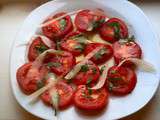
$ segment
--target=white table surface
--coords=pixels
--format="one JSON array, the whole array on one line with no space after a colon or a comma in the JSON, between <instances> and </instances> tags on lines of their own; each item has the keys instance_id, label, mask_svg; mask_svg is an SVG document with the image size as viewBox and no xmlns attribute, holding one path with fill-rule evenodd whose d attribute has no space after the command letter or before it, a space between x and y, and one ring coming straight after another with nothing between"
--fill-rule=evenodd
<instances>
[{"instance_id":1,"label":"white table surface","mask_svg":"<svg viewBox=\"0 0 160 120\"><path fill-rule=\"evenodd\" d=\"M40 120L40 119L32 115L27 112L22 108L20 106L16 101L13 95L10 87L9 68L9 55L12 43L17 32L26 16L35 8L46 1L47 0L3 0L5 1L0 0L0 50L1 48L0 55L0 120ZM160 90L158 90L156 94L149 104L148 104L142 109L136 113L121 120L159 120L160 118ZM143 10L150 19L152 22L158 34L160 34L160 0L131 0L135 3Z\"/></svg>"}]
</instances>

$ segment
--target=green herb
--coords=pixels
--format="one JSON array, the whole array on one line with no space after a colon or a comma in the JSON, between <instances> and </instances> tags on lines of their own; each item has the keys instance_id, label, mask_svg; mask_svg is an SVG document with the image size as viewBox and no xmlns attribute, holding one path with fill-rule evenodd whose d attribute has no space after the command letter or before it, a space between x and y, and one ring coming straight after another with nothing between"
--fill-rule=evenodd
<instances>
[{"instance_id":1,"label":"green herb","mask_svg":"<svg viewBox=\"0 0 160 120\"><path fill-rule=\"evenodd\" d=\"M44 80L46 79L41 79L43 80L38 80L37 83L37 88L39 89L43 87L44 85Z\"/></svg>"},{"instance_id":2,"label":"green herb","mask_svg":"<svg viewBox=\"0 0 160 120\"><path fill-rule=\"evenodd\" d=\"M94 29L98 28L101 24L105 22L105 19L101 19L97 21L93 21L92 24L93 29Z\"/></svg>"},{"instance_id":3,"label":"green herb","mask_svg":"<svg viewBox=\"0 0 160 120\"><path fill-rule=\"evenodd\" d=\"M102 74L106 67L107 66L102 66L100 70L100 74Z\"/></svg>"},{"instance_id":4,"label":"green herb","mask_svg":"<svg viewBox=\"0 0 160 120\"><path fill-rule=\"evenodd\" d=\"M89 66L86 64L81 66L81 71L83 72L87 72L89 70Z\"/></svg>"},{"instance_id":5,"label":"green herb","mask_svg":"<svg viewBox=\"0 0 160 120\"><path fill-rule=\"evenodd\" d=\"M93 91L92 90L91 88L87 88L88 90L89 95L91 95Z\"/></svg>"},{"instance_id":6,"label":"green herb","mask_svg":"<svg viewBox=\"0 0 160 120\"><path fill-rule=\"evenodd\" d=\"M59 29L64 30L66 25L67 24L65 19L62 19L59 21L60 27L61 28Z\"/></svg>"},{"instance_id":7,"label":"green herb","mask_svg":"<svg viewBox=\"0 0 160 120\"><path fill-rule=\"evenodd\" d=\"M113 87L114 87L112 83L110 81L109 86L109 91L112 91Z\"/></svg>"},{"instance_id":8,"label":"green herb","mask_svg":"<svg viewBox=\"0 0 160 120\"><path fill-rule=\"evenodd\" d=\"M120 24L117 22L112 22L114 23L110 23L109 26L113 27L114 29L115 38L121 38L120 31Z\"/></svg>"},{"instance_id":9,"label":"green herb","mask_svg":"<svg viewBox=\"0 0 160 120\"><path fill-rule=\"evenodd\" d=\"M92 80L93 79L89 78L86 83L87 86L89 87L92 81Z\"/></svg>"},{"instance_id":10,"label":"green herb","mask_svg":"<svg viewBox=\"0 0 160 120\"><path fill-rule=\"evenodd\" d=\"M46 64L48 65L46 66L51 67L60 67L62 64L58 62L50 62Z\"/></svg>"},{"instance_id":11,"label":"green herb","mask_svg":"<svg viewBox=\"0 0 160 120\"><path fill-rule=\"evenodd\" d=\"M79 44L74 47L75 49L80 51L81 53L84 49L84 46L80 44Z\"/></svg>"},{"instance_id":12,"label":"green herb","mask_svg":"<svg viewBox=\"0 0 160 120\"><path fill-rule=\"evenodd\" d=\"M106 54L107 50L106 48L103 48L99 50L94 56L94 57L96 60L101 59L104 54Z\"/></svg>"},{"instance_id":13,"label":"green herb","mask_svg":"<svg viewBox=\"0 0 160 120\"><path fill-rule=\"evenodd\" d=\"M72 36L70 39L76 40L78 42L82 44L85 44L87 39L83 34L77 34L79 35Z\"/></svg>"},{"instance_id":14,"label":"green herb","mask_svg":"<svg viewBox=\"0 0 160 120\"><path fill-rule=\"evenodd\" d=\"M113 78L108 78L108 80L114 81L118 81L123 79L120 77L115 77Z\"/></svg>"},{"instance_id":15,"label":"green herb","mask_svg":"<svg viewBox=\"0 0 160 120\"><path fill-rule=\"evenodd\" d=\"M95 68L96 67L92 68L92 73L95 74L97 73L97 69Z\"/></svg>"},{"instance_id":16,"label":"green herb","mask_svg":"<svg viewBox=\"0 0 160 120\"><path fill-rule=\"evenodd\" d=\"M38 53L39 54L43 53L45 51L49 49L43 44L41 44L35 47L35 48Z\"/></svg>"}]
</instances>

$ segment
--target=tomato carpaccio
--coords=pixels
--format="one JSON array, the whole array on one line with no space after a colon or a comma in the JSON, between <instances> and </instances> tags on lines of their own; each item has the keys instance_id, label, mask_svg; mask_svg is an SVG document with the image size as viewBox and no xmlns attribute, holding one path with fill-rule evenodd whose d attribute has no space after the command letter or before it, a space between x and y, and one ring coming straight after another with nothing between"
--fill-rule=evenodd
<instances>
[{"instance_id":1,"label":"tomato carpaccio","mask_svg":"<svg viewBox=\"0 0 160 120\"><path fill-rule=\"evenodd\" d=\"M142 55L142 51L139 45L135 42L134 41L130 42L122 42L118 41L114 43L113 46L114 55L115 61L117 64L123 60L127 58L138 58L140 59Z\"/></svg>"},{"instance_id":2,"label":"tomato carpaccio","mask_svg":"<svg viewBox=\"0 0 160 120\"><path fill-rule=\"evenodd\" d=\"M30 46L29 45L28 56L29 61L31 61L31 62L35 60L39 55L40 54L49 49L55 49L55 44L53 41L51 46L53 47L49 48L42 40L41 37L36 37L32 42Z\"/></svg>"},{"instance_id":3,"label":"tomato carpaccio","mask_svg":"<svg viewBox=\"0 0 160 120\"><path fill-rule=\"evenodd\" d=\"M58 75L64 75L69 72L76 63L75 57L70 53L65 51L61 51L63 52L61 54L57 54L51 53L47 54L43 62L49 69L50 71Z\"/></svg>"},{"instance_id":4,"label":"tomato carpaccio","mask_svg":"<svg viewBox=\"0 0 160 120\"><path fill-rule=\"evenodd\" d=\"M85 47L85 43L87 39L83 34L83 33L76 31L77 32L72 32L65 37L63 41L61 41L60 45L62 50L64 50L70 52L74 55L77 56L81 54L82 53L83 53Z\"/></svg>"},{"instance_id":5,"label":"tomato carpaccio","mask_svg":"<svg viewBox=\"0 0 160 120\"><path fill-rule=\"evenodd\" d=\"M31 71L32 65L32 63L27 63L23 65L17 70L17 75L16 75L18 83L22 91L26 94L30 94L34 92L44 85L44 81L43 80L45 76L48 72L48 69L45 67L43 66L39 68L41 69L32 69Z\"/></svg>"},{"instance_id":6,"label":"tomato carpaccio","mask_svg":"<svg viewBox=\"0 0 160 120\"><path fill-rule=\"evenodd\" d=\"M102 46L103 48L98 51L91 59L94 63L98 64L102 64L108 60L113 56L113 51L112 46L106 44L100 43L89 43L91 44L87 44L85 49L84 54L86 55L92 51L97 47L98 47Z\"/></svg>"},{"instance_id":7,"label":"tomato carpaccio","mask_svg":"<svg viewBox=\"0 0 160 120\"><path fill-rule=\"evenodd\" d=\"M121 67L115 66L114 66L110 68L108 72L107 82L107 86L110 92L117 95L125 95L131 92L132 92L135 87L137 82L137 78L135 73L133 69L132 71L132 69L120 66Z\"/></svg>"},{"instance_id":8,"label":"tomato carpaccio","mask_svg":"<svg viewBox=\"0 0 160 120\"><path fill-rule=\"evenodd\" d=\"M103 88L98 90L92 90L91 94L88 89L85 85L81 85L81 87L80 85L75 93L74 98L74 102L75 106L83 110L97 110L105 108L105 107L108 103L108 98L109 96L107 91L105 91L107 90Z\"/></svg>"},{"instance_id":9,"label":"tomato carpaccio","mask_svg":"<svg viewBox=\"0 0 160 120\"><path fill-rule=\"evenodd\" d=\"M127 38L128 36L128 29L126 25L121 19L117 18L112 18L110 19L106 22L104 23L100 29L100 36L105 40L112 43L119 40L119 39L123 38Z\"/></svg>"},{"instance_id":10,"label":"tomato carpaccio","mask_svg":"<svg viewBox=\"0 0 160 120\"><path fill-rule=\"evenodd\" d=\"M69 85L63 82L58 82L60 83L57 83L55 87L50 89L50 90L55 89L57 89L58 92L60 97L59 100L59 108L62 109L66 108L68 106L72 103L72 100L74 92L73 88ZM41 97L42 101L46 104L51 106L52 104L51 96L50 95L49 90L45 92L41 95Z\"/></svg>"},{"instance_id":11,"label":"tomato carpaccio","mask_svg":"<svg viewBox=\"0 0 160 120\"><path fill-rule=\"evenodd\" d=\"M52 23L44 27L42 27L43 34L48 37L52 40L54 41L56 40L60 40L58 39L62 38L67 34L73 30L73 26L72 21L69 15L68 15L63 18L59 20L55 21ZM43 23L45 23L61 16L67 13L61 12L63 13L59 13L50 18Z\"/></svg>"},{"instance_id":12,"label":"tomato carpaccio","mask_svg":"<svg viewBox=\"0 0 160 120\"><path fill-rule=\"evenodd\" d=\"M85 9L87 10L83 10L78 13L75 18L75 25L77 29L78 30L82 32L85 32L94 30L100 27L102 24L103 23L105 22L105 16L97 15L95 15L93 11L89 10Z\"/></svg>"},{"instance_id":13,"label":"tomato carpaccio","mask_svg":"<svg viewBox=\"0 0 160 120\"><path fill-rule=\"evenodd\" d=\"M97 81L100 75L100 72L98 66L93 63L92 61L88 61L87 63L82 66L81 65L81 69L79 73L77 73L77 74L73 79L73 83L75 83L77 85L82 85L94 83Z\"/></svg>"}]
</instances>

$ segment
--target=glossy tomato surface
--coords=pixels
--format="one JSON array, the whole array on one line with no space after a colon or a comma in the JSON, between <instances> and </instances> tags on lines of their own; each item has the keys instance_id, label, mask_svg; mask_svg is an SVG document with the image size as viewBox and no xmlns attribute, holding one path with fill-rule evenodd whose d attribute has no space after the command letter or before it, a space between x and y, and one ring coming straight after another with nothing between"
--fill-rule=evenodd
<instances>
[{"instance_id":1,"label":"glossy tomato surface","mask_svg":"<svg viewBox=\"0 0 160 120\"><path fill-rule=\"evenodd\" d=\"M108 92L103 88L99 90L92 90L92 92L89 92L88 88L84 85L80 85L82 86L79 86L76 92L75 91L74 102L76 107L83 110L100 110L104 108L105 108L105 107L108 103Z\"/></svg>"},{"instance_id":2,"label":"glossy tomato surface","mask_svg":"<svg viewBox=\"0 0 160 120\"><path fill-rule=\"evenodd\" d=\"M137 82L137 78L135 73L133 69L132 71L132 69L120 66L121 67L114 66L110 68L108 72L107 82L107 86L110 92L116 95L125 95L131 93L135 87Z\"/></svg>"},{"instance_id":3,"label":"glossy tomato surface","mask_svg":"<svg viewBox=\"0 0 160 120\"><path fill-rule=\"evenodd\" d=\"M117 18L112 18L110 19L106 22L104 23L100 29L100 36L105 40L112 43L119 40L121 38L127 38L128 36L128 30L127 26L121 19Z\"/></svg>"},{"instance_id":4,"label":"glossy tomato surface","mask_svg":"<svg viewBox=\"0 0 160 120\"><path fill-rule=\"evenodd\" d=\"M78 73L77 74L73 79L73 82L77 85L83 85L87 84L88 85L92 83L95 83L98 79L100 75L100 72L98 66L93 63L92 61L88 61L86 64L82 65L80 72Z\"/></svg>"},{"instance_id":5,"label":"glossy tomato surface","mask_svg":"<svg viewBox=\"0 0 160 120\"><path fill-rule=\"evenodd\" d=\"M40 54L49 49L49 47L46 45L45 44L42 40L41 37L36 37L32 42L30 46L29 45L28 57L29 61L34 61L39 55ZM53 46L50 48L54 49L55 49L55 45L53 41L51 46Z\"/></svg>"},{"instance_id":6,"label":"glossy tomato surface","mask_svg":"<svg viewBox=\"0 0 160 120\"><path fill-rule=\"evenodd\" d=\"M72 103L72 99L74 92L74 91L71 86L63 82L59 82L55 87L56 88L50 88L52 89L50 90L55 89L57 90L60 97L59 100L59 108L62 109L66 108L67 107ZM42 101L46 104L50 106L51 104L52 106L52 102L51 97L49 91L49 90L45 92L41 95L41 97Z\"/></svg>"},{"instance_id":7,"label":"glossy tomato surface","mask_svg":"<svg viewBox=\"0 0 160 120\"><path fill-rule=\"evenodd\" d=\"M78 30L82 32L85 32L94 30L100 27L102 24L103 23L105 22L105 17L100 15L95 14L93 11L89 10L85 9L87 10L83 10L78 13L75 18L75 25Z\"/></svg>"},{"instance_id":8,"label":"glossy tomato surface","mask_svg":"<svg viewBox=\"0 0 160 120\"><path fill-rule=\"evenodd\" d=\"M48 72L47 68L43 66L41 67L39 68L41 69L32 69L31 71L32 63L27 63L23 65L18 69L18 70L16 75L19 86L24 93L26 94L30 94L34 92L40 88L44 85L44 80L43 82L44 77Z\"/></svg>"},{"instance_id":9,"label":"glossy tomato surface","mask_svg":"<svg viewBox=\"0 0 160 120\"><path fill-rule=\"evenodd\" d=\"M103 48L99 50L91 59L94 63L99 64L101 64L105 62L110 59L113 55L113 51L112 46L106 44L100 43L89 43L91 44L87 44L84 52L85 55L89 54L89 53L95 49L95 48L103 46L101 47Z\"/></svg>"},{"instance_id":10,"label":"glossy tomato surface","mask_svg":"<svg viewBox=\"0 0 160 120\"><path fill-rule=\"evenodd\" d=\"M123 60L127 58L141 58L142 54L142 51L139 45L135 42L126 42L122 43L119 41L118 41L114 43L113 46L114 55L115 61L117 64Z\"/></svg>"},{"instance_id":11,"label":"glossy tomato surface","mask_svg":"<svg viewBox=\"0 0 160 120\"><path fill-rule=\"evenodd\" d=\"M85 43L87 39L83 34L83 33L76 31L77 32L72 32L67 35L64 39L63 42L62 40L60 45L62 50L64 50L72 53L73 55L77 56L81 54L82 53L83 53L85 47Z\"/></svg>"},{"instance_id":12,"label":"glossy tomato surface","mask_svg":"<svg viewBox=\"0 0 160 120\"><path fill-rule=\"evenodd\" d=\"M73 26L72 21L69 15L68 15L63 18L59 20L55 21L52 23L44 27L42 27L43 34L53 40L56 40L62 38L67 34L73 30ZM43 23L45 23L61 16L67 13L62 12L60 13L59 13L50 18Z\"/></svg>"},{"instance_id":13,"label":"glossy tomato surface","mask_svg":"<svg viewBox=\"0 0 160 120\"><path fill-rule=\"evenodd\" d=\"M65 51L63 51L59 54L57 54L51 53L47 54L43 62L44 62L44 64L48 67L50 71L58 75L64 75L72 69L72 68L76 63L75 57L70 53Z\"/></svg>"}]
</instances>

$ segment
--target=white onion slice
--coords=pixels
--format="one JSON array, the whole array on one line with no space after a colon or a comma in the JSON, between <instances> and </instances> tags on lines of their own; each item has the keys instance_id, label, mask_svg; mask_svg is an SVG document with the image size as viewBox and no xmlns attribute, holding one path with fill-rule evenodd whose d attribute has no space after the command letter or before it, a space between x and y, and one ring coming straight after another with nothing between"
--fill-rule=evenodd
<instances>
[{"instance_id":1,"label":"white onion slice","mask_svg":"<svg viewBox=\"0 0 160 120\"><path fill-rule=\"evenodd\" d=\"M153 65L150 63L141 59L135 58L128 58L119 63L118 67L122 65L127 61L131 61L132 62L138 67L142 70L146 72L155 72L156 71Z\"/></svg>"},{"instance_id":2,"label":"white onion slice","mask_svg":"<svg viewBox=\"0 0 160 120\"><path fill-rule=\"evenodd\" d=\"M105 68L102 74L99 79L98 83L90 89L94 89L94 90L102 88L104 86L108 73L109 68L113 66L114 64L114 60L112 57L108 62L104 64Z\"/></svg>"},{"instance_id":3,"label":"white onion slice","mask_svg":"<svg viewBox=\"0 0 160 120\"><path fill-rule=\"evenodd\" d=\"M81 9L79 10L70 12L63 15L54 19L50 20L47 22L41 24L40 27L44 27L49 25L56 21L61 19L69 15L73 15L78 13L79 12L83 10Z\"/></svg>"},{"instance_id":4,"label":"white onion slice","mask_svg":"<svg viewBox=\"0 0 160 120\"><path fill-rule=\"evenodd\" d=\"M73 67L73 68L65 77L65 79L72 79L80 70L82 65L83 65L92 57L103 47L98 47L95 49L86 56L83 61L82 61Z\"/></svg>"}]
</instances>

